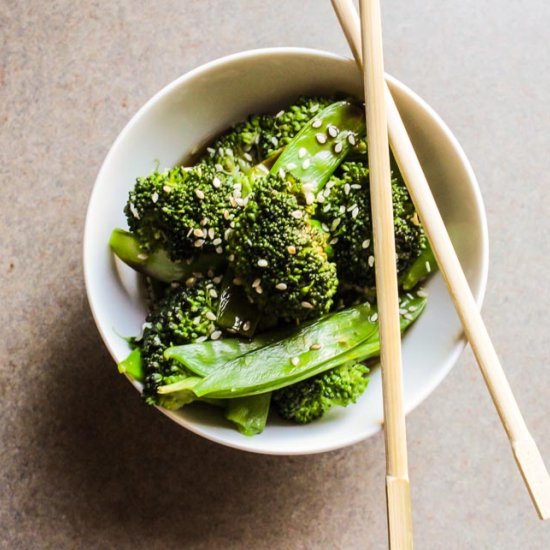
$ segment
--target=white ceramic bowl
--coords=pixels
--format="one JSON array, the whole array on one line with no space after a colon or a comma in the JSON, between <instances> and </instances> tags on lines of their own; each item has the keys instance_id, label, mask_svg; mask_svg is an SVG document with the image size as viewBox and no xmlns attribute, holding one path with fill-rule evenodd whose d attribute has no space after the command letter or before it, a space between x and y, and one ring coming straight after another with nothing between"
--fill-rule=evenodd
<instances>
[{"instance_id":1,"label":"white ceramic bowl","mask_svg":"<svg viewBox=\"0 0 550 550\"><path fill-rule=\"evenodd\" d=\"M135 272L115 262L107 244L112 228L126 226L123 207L136 177L148 174L159 162L161 167L172 167L195 148L251 113L275 112L302 94L327 94L343 92L360 97L362 93L361 79L353 61L326 52L293 48L276 48L244 52L208 63L184 75L161 90L131 119L111 148L98 175L88 208L84 240L84 269L89 302L100 333L114 360L118 362L128 354L128 346L121 336L139 334L146 314ZM451 132L435 112L412 91L395 79L388 77L390 85L477 301L481 304L487 279L488 241L485 214L477 182L466 156ZM356 405L333 410L321 420L306 426L296 426L272 418L263 434L250 438L243 436L217 415L202 408L185 408L177 412L163 411L172 420L203 437L239 449L261 453L290 455L322 452L346 446L367 438L380 429L383 417L380 370L372 372L371 385ZM465 344L459 322L440 274L428 281L429 301L425 312L403 339L405 407L409 412L431 393L453 366Z\"/></svg>"}]
</instances>

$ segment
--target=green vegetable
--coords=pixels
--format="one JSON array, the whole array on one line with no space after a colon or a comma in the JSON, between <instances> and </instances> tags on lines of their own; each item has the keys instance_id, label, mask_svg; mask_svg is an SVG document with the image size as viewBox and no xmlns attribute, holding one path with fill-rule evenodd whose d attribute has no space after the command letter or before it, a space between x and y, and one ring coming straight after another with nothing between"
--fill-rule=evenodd
<instances>
[{"instance_id":1,"label":"green vegetable","mask_svg":"<svg viewBox=\"0 0 550 550\"><path fill-rule=\"evenodd\" d=\"M271 393L265 393L259 395L249 396L227 400L225 418L236 425L239 432L247 436L252 436L260 433L264 430L268 416L271 398Z\"/></svg>"},{"instance_id":2,"label":"green vegetable","mask_svg":"<svg viewBox=\"0 0 550 550\"><path fill-rule=\"evenodd\" d=\"M428 277L429 275L437 270L437 264L432 250L427 240L426 241L425 247L406 273L402 281L402 288L406 291L410 290L416 287L418 283Z\"/></svg>"},{"instance_id":3,"label":"green vegetable","mask_svg":"<svg viewBox=\"0 0 550 550\"><path fill-rule=\"evenodd\" d=\"M227 398L258 394L275 390L315 375L352 359L364 360L379 354L379 338L376 309L366 303L337 312L313 321L296 329L294 333L288 337L265 346L228 362L221 368L215 370L194 388L195 395L221 398ZM425 299L414 296L412 300L405 298L400 306L408 312L401 318L401 327L404 331L420 314L425 304Z\"/></svg>"},{"instance_id":4,"label":"green vegetable","mask_svg":"<svg viewBox=\"0 0 550 550\"><path fill-rule=\"evenodd\" d=\"M350 362L316 376L278 390L273 393L273 403L277 412L284 418L302 424L311 422L321 417L333 406L340 406L345 407L352 403L355 403L365 390L369 381L367 375L369 370L365 365L355 362Z\"/></svg>"},{"instance_id":5,"label":"green vegetable","mask_svg":"<svg viewBox=\"0 0 550 550\"><path fill-rule=\"evenodd\" d=\"M126 374L136 381L142 382L144 378L144 373L141 355L141 351L139 348L135 348L126 358L118 364L118 369L121 374Z\"/></svg>"},{"instance_id":6,"label":"green vegetable","mask_svg":"<svg viewBox=\"0 0 550 550\"><path fill-rule=\"evenodd\" d=\"M275 163L271 170L275 174L282 170L307 185L310 192L317 193L324 185L345 157L351 146L350 140L354 142L358 133L364 132L364 112L360 107L347 101L340 101L330 105L316 115L298 134L287 146Z\"/></svg>"},{"instance_id":7,"label":"green vegetable","mask_svg":"<svg viewBox=\"0 0 550 550\"><path fill-rule=\"evenodd\" d=\"M167 252L160 248L149 253L141 246L137 238L131 233L122 229L114 229L111 235L109 243L112 251L124 262L135 270L159 281L166 282L176 281L190 277L195 272L205 272L211 269L216 270L225 264L226 260L222 256L215 254L206 254L184 261L174 261L170 259Z\"/></svg>"}]
</instances>

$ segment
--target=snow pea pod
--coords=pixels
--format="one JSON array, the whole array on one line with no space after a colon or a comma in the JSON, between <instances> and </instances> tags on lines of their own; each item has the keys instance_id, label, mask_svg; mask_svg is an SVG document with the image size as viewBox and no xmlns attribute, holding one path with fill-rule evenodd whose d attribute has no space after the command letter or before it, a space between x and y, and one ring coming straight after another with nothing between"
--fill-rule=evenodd
<instances>
[{"instance_id":1,"label":"snow pea pod","mask_svg":"<svg viewBox=\"0 0 550 550\"><path fill-rule=\"evenodd\" d=\"M324 317L306 326L300 327L290 336L267 345L228 362L221 368L216 369L193 388L195 395L221 398L228 398L259 394L281 388L318 374L352 359L362 360L379 355L380 345L376 309L365 303ZM424 307L426 299L418 297L402 301L401 327L403 331L418 318Z\"/></svg>"}]
</instances>

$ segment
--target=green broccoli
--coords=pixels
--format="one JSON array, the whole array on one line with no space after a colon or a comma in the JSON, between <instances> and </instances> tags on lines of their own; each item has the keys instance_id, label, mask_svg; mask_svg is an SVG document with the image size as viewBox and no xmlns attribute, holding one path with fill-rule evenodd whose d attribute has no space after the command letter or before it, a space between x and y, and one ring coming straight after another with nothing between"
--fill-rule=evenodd
<instances>
[{"instance_id":1,"label":"green broccoli","mask_svg":"<svg viewBox=\"0 0 550 550\"><path fill-rule=\"evenodd\" d=\"M338 285L335 265L329 261L326 251L326 235L312 224L309 212L311 208L299 201L299 186L277 175L270 175L256 181L253 193L247 197L247 203L235 220L232 236L228 246L233 265L251 301L255 302L263 312L288 320L302 320L328 313Z\"/></svg>"},{"instance_id":2,"label":"green broccoli","mask_svg":"<svg viewBox=\"0 0 550 550\"><path fill-rule=\"evenodd\" d=\"M144 178L138 178L134 187L130 193L125 212L130 230L137 238L146 253L162 249L166 250L172 260L187 260L201 253L212 253L223 254L225 236L234 212L238 205L236 197L240 196L241 184L206 166L189 168L177 167L162 173L156 172Z\"/></svg>"},{"instance_id":3,"label":"green broccoli","mask_svg":"<svg viewBox=\"0 0 550 550\"><path fill-rule=\"evenodd\" d=\"M326 229L330 231L330 243L332 248L340 279L344 288L351 286L368 291L375 287L375 276L369 184L369 168L364 162L345 162L340 166L339 170L326 185L323 191L317 215ZM404 185L400 176L392 179L392 189L394 213L394 224L398 274L402 276L414 262L425 247L426 239L407 190Z\"/></svg>"},{"instance_id":4,"label":"green broccoli","mask_svg":"<svg viewBox=\"0 0 550 550\"><path fill-rule=\"evenodd\" d=\"M369 382L368 375L369 369L361 363L351 362L321 374L273 392L272 397L272 402L280 416L288 420L301 424L309 423L321 417L333 406L341 406L345 407L351 403L355 403L365 390Z\"/></svg>"},{"instance_id":5,"label":"green broccoli","mask_svg":"<svg viewBox=\"0 0 550 550\"><path fill-rule=\"evenodd\" d=\"M177 399L172 399L169 395L160 397L157 391L160 386L169 385L187 378L191 373L179 363L169 359L165 359L163 355L165 350L172 346L204 341L210 338L214 340L222 337L222 332L215 323L221 277L197 277L195 281L188 280L186 284L171 288L167 295L158 303L147 317L144 326L142 339L136 343L140 346L143 375L143 397L146 403L163 406L172 409L181 407L184 403Z\"/></svg>"}]
</instances>

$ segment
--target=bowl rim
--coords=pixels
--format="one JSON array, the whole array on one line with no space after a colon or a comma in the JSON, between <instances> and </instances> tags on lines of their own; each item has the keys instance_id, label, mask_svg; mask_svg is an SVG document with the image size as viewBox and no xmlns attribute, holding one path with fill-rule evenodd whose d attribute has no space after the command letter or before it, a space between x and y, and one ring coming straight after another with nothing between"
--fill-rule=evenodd
<instances>
[{"instance_id":1,"label":"bowl rim","mask_svg":"<svg viewBox=\"0 0 550 550\"><path fill-rule=\"evenodd\" d=\"M82 244L84 279L88 303L96 326L104 344L114 361L118 362L115 352L110 344L106 331L100 322L94 303L91 280L94 265L88 257L88 242L93 231L91 210L95 195L100 192L98 184L120 145L150 108L175 89L200 75L225 64L243 59L279 55L330 59L355 65L352 59L329 51L302 47L271 47L247 50L220 57L200 65L186 72L164 86L140 107L131 117L110 147L103 161L89 196ZM470 162L458 140L438 113L419 95L399 80L386 73L386 79L392 88L397 89L408 96L428 114L440 128L457 155L471 183L474 199L474 205L481 229L481 259L479 267L480 281L478 291L473 295L477 304L481 310L486 291L489 265L489 236L486 212L479 184ZM348 439L344 442L333 443L329 441L312 449L294 451L253 448L246 438L242 443L228 441L214 434L206 433L193 422L179 416L172 411L156 407L162 413L191 432L216 443L239 450L260 454L287 456L307 455L331 451L353 445L374 435L382 429L381 424ZM453 368L464 349L467 343L463 332L452 352L434 377L421 390L415 400L406 407L405 414L409 414L432 393ZM127 377L134 387L140 391L140 384Z\"/></svg>"}]
</instances>

